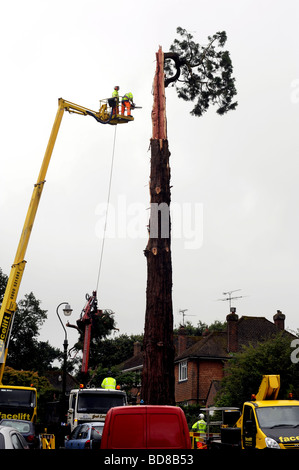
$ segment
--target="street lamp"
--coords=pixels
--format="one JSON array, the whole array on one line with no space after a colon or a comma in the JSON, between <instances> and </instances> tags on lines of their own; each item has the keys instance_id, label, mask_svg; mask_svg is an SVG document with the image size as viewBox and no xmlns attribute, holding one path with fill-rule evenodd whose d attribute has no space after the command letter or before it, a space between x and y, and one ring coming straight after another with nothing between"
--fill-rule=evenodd
<instances>
[{"instance_id":1,"label":"street lamp","mask_svg":"<svg viewBox=\"0 0 299 470\"><path fill-rule=\"evenodd\" d=\"M65 302L61 302L58 306L56 310L57 315L62 326L64 330L65 336L64 342L63 344L64 348L63 365L63 371L62 392L62 408L61 413L63 417L64 415L64 411L66 392L66 382L67 360L67 353L68 345L67 334L66 329L61 319L58 311L60 306L65 305L63 312L65 316L70 316L72 312L72 310L69 303Z\"/></svg>"}]
</instances>

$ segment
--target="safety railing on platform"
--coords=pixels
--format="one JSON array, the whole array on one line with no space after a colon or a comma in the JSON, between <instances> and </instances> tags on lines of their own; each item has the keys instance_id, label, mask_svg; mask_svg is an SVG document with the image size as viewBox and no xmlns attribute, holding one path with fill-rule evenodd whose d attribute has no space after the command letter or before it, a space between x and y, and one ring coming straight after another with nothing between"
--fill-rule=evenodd
<instances>
[{"instance_id":1,"label":"safety railing on platform","mask_svg":"<svg viewBox=\"0 0 299 470\"><path fill-rule=\"evenodd\" d=\"M123 97L119 96L118 98L108 98L100 100L100 105L99 107L100 111L100 115L105 112L109 117L112 111L112 115L115 115L127 117L127 109L123 104L122 106L122 101Z\"/></svg>"}]
</instances>

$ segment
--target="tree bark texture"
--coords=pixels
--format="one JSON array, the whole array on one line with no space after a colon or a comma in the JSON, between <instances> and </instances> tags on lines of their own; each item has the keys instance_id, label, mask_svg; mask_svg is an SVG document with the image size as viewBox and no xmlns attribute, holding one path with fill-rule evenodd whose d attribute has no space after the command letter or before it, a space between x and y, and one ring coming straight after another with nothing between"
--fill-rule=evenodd
<instances>
[{"instance_id":1,"label":"tree bark texture","mask_svg":"<svg viewBox=\"0 0 299 470\"><path fill-rule=\"evenodd\" d=\"M144 252L147 259L147 277L146 308L144 338L144 354L142 384L142 398L145 404L175 405L174 390L174 356L173 333L172 282L171 239L170 202L171 198L170 189L170 173L169 160L170 154L167 140L164 83L164 59L161 48L157 54L157 65L154 83L154 102L152 115L153 127L153 137L151 141L150 207L149 238L147 246Z\"/></svg>"}]
</instances>

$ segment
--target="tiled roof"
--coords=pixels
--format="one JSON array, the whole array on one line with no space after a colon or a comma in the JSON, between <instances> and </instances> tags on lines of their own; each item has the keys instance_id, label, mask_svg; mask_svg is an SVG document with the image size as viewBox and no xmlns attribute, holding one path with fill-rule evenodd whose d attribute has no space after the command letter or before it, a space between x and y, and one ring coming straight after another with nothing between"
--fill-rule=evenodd
<instances>
[{"instance_id":1,"label":"tiled roof","mask_svg":"<svg viewBox=\"0 0 299 470\"><path fill-rule=\"evenodd\" d=\"M238 321L238 338L239 346L246 345L250 343L256 343L265 340L269 338L274 334L276 334L280 331L275 324L271 322L264 317L256 317L242 316ZM284 330L285 334L291 334Z\"/></svg>"},{"instance_id":2,"label":"tiled roof","mask_svg":"<svg viewBox=\"0 0 299 470\"><path fill-rule=\"evenodd\" d=\"M125 361L120 365L120 369L123 371L136 370L141 369L143 365L143 352L141 352L136 355L132 356L132 357Z\"/></svg>"},{"instance_id":3,"label":"tiled roof","mask_svg":"<svg viewBox=\"0 0 299 470\"><path fill-rule=\"evenodd\" d=\"M257 343L268 339L272 336L280 331L275 324L271 322L264 317L256 317L242 316L238 321L238 341L239 351L244 346ZM227 350L227 331L223 332L213 332L205 336L200 337L199 341L192 346L188 348L175 358L175 363L185 358L199 357L203 358L206 357L224 359L230 357L230 353ZM284 330L284 334L292 336L290 333Z\"/></svg>"},{"instance_id":4,"label":"tiled roof","mask_svg":"<svg viewBox=\"0 0 299 470\"><path fill-rule=\"evenodd\" d=\"M187 337L187 348L179 355L175 356L175 363L185 358L197 358L195 357L205 358L229 359L232 355L227 350L227 331L221 332L216 331L209 334L197 337ZM251 344L255 344L269 338L280 331L275 324L264 317L258 317L242 316L238 321L238 342L239 350L244 346ZM121 366L121 370L134 370L141 369L143 364L143 354L142 352L124 362ZM284 330L284 334L292 336L290 333ZM173 340L177 343L177 337Z\"/></svg>"},{"instance_id":5,"label":"tiled roof","mask_svg":"<svg viewBox=\"0 0 299 470\"><path fill-rule=\"evenodd\" d=\"M224 358L229 358L230 356L226 350L227 346L227 336L226 332L213 332L205 336L200 337L199 341L189 348L184 351L179 355L175 358L175 362L183 359L187 357L197 357Z\"/></svg>"},{"instance_id":6,"label":"tiled roof","mask_svg":"<svg viewBox=\"0 0 299 470\"><path fill-rule=\"evenodd\" d=\"M53 387L58 390L62 390L62 371L58 370L51 370L44 372L44 374L43 374L48 380ZM74 388L78 388L79 384L79 382L73 377L68 373L66 375L66 390L68 391Z\"/></svg>"}]
</instances>

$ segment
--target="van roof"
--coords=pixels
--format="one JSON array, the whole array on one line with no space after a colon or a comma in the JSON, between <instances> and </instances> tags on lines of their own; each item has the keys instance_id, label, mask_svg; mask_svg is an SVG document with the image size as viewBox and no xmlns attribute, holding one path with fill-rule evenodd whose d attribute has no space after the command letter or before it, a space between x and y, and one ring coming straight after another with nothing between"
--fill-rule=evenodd
<instances>
[{"instance_id":1,"label":"van roof","mask_svg":"<svg viewBox=\"0 0 299 470\"><path fill-rule=\"evenodd\" d=\"M85 388L81 389L77 388L79 389L74 389L69 393L76 393L78 392L83 393L95 393L93 392L107 393L111 394L111 392L115 393L116 394L125 394L127 393L123 390L113 389L95 388Z\"/></svg>"},{"instance_id":2,"label":"van roof","mask_svg":"<svg viewBox=\"0 0 299 470\"><path fill-rule=\"evenodd\" d=\"M184 412L183 411L180 407L168 405L137 405L133 406L120 406L114 407L109 410L109 413L118 414L122 413L122 414L147 412L148 413L152 412L157 413L175 413L179 414Z\"/></svg>"}]
</instances>

